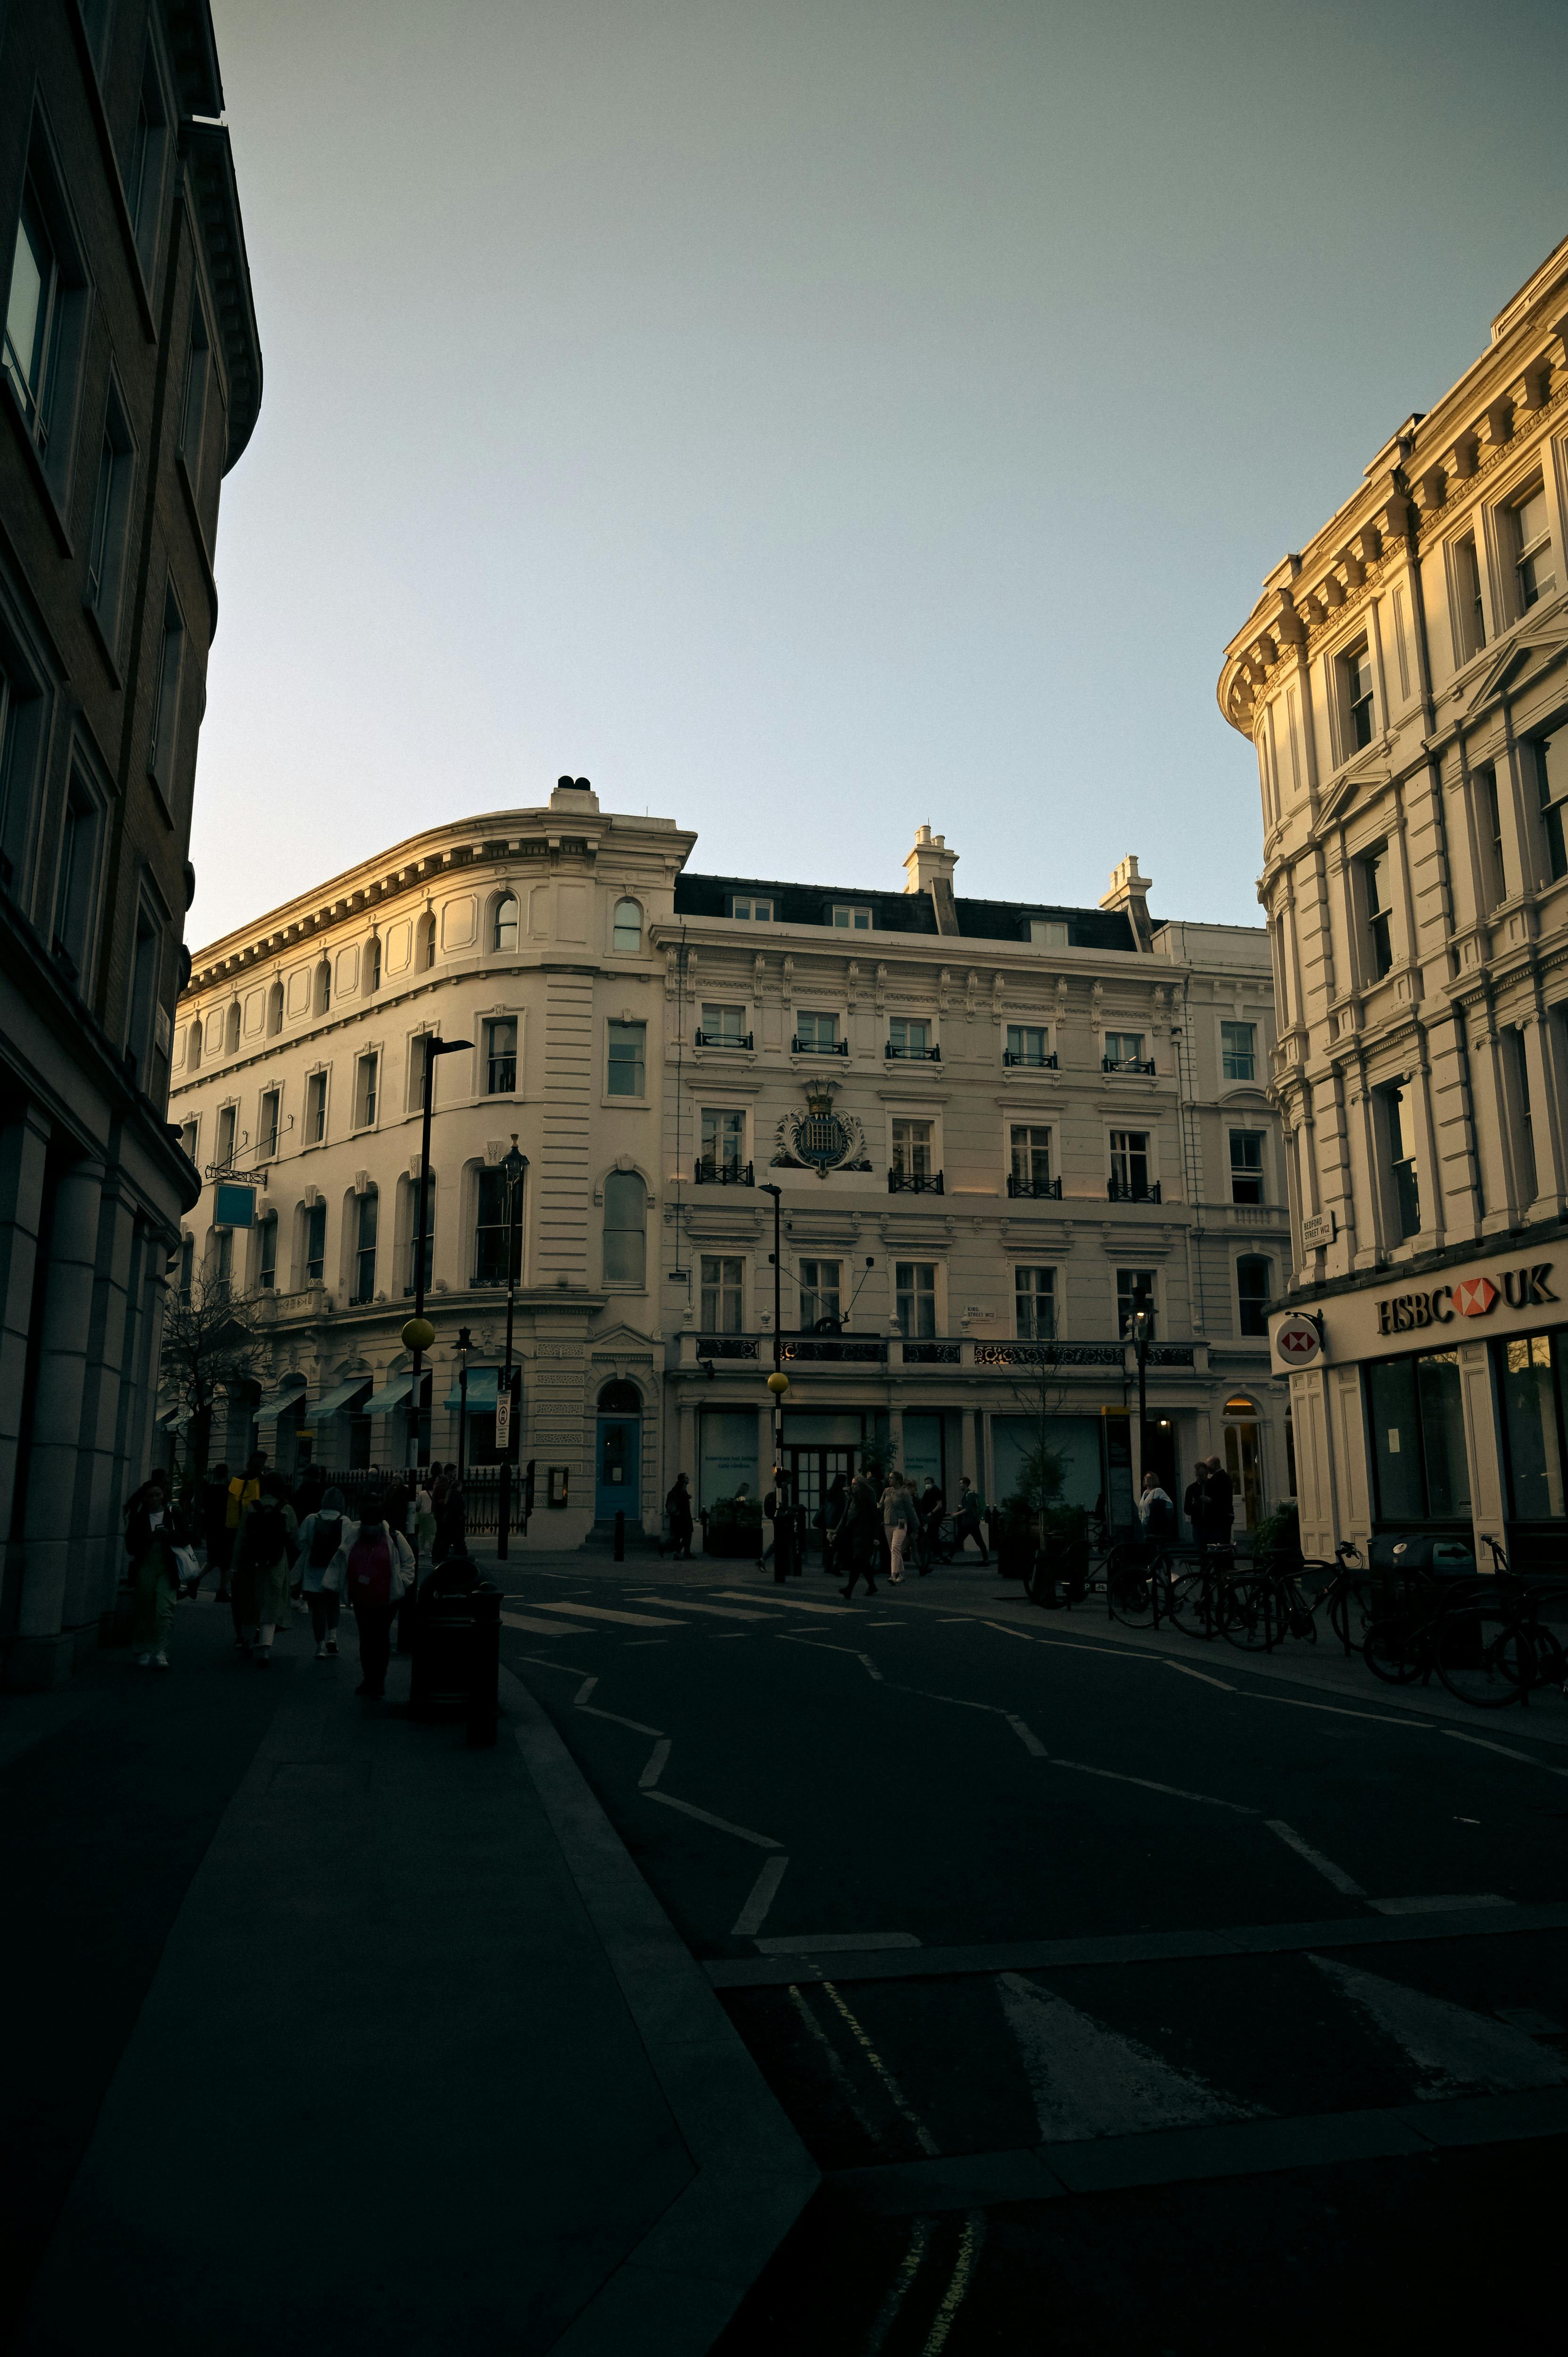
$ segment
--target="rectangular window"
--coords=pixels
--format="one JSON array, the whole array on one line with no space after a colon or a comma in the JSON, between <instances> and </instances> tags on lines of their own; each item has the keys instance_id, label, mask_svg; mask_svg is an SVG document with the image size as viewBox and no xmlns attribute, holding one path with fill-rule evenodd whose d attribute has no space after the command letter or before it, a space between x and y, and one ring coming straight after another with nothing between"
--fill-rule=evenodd
<instances>
[{"instance_id":1,"label":"rectangular window","mask_svg":"<svg viewBox=\"0 0 1568 2357\"><path fill-rule=\"evenodd\" d=\"M475 1281L476 1285L504 1285L508 1276L509 1234L509 1203L505 1172L498 1166L489 1166L479 1170L476 1225Z\"/></svg>"},{"instance_id":2,"label":"rectangular window","mask_svg":"<svg viewBox=\"0 0 1568 2357\"><path fill-rule=\"evenodd\" d=\"M192 1165L197 1164L199 1130L199 1118L193 1118L183 1124L180 1134L182 1149Z\"/></svg>"},{"instance_id":3,"label":"rectangular window","mask_svg":"<svg viewBox=\"0 0 1568 2357\"><path fill-rule=\"evenodd\" d=\"M231 1230L214 1230L213 1241L212 1280L215 1292L220 1298L226 1298L232 1287L233 1238Z\"/></svg>"},{"instance_id":4,"label":"rectangular window","mask_svg":"<svg viewBox=\"0 0 1568 2357\"><path fill-rule=\"evenodd\" d=\"M1527 759L1533 759L1537 775L1538 791L1551 877L1554 881L1568 874L1568 847L1564 836L1564 803L1568 799L1568 730L1551 737L1530 740L1527 748Z\"/></svg>"},{"instance_id":5,"label":"rectangular window","mask_svg":"<svg viewBox=\"0 0 1568 2357\"><path fill-rule=\"evenodd\" d=\"M88 548L87 600L112 655L117 655L134 460L130 433L116 393L112 386L105 416Z\"/></svg>"},{"instance_id":6,"label":"rectangular window","mask_svg":"<svg viewBox=\"0 0 1568 2357\"><path fill-rule=\"evenodd\" d=\"M836 1053L838 1049L838 1016L834 1014L799 1010L796 1016L795 1046L797 1052L814 1053Z\"/></svg>"},{"instance_id":7,"label":"rectangular window","mask_svg":"<svg viewBox=\"0 0 1568 2357\"><path fill-rule=\"evenodd\" d=\"M744 1258L704 1254L701 1258L701 1329L705 1333L739 1333L743 1329Z\"/></svg>"},{"instance_id":8,"label":"rectangular window","mask_svg":"<svg viewBox=\"0 0 1568 2357\"><path fill-rule=\"evenodd\" d=\"M489 1019L485 1025L486 1091L490 1095L515 1093L517 1087L517 1044L518 1026L516 1017Z\"/></svg>"},{"instance_id":9,"label":"rectangular window","mask_svg":"<svg viewBox=\"0 0 1568 2357\"><path fill-rule=\"evenodd\" d=\"M1466 662L1486 646L1486 637L1481 579L1476 543L1473 536L1460 541L1454 552L1454 578L1456 607L1456 636L1460 662Z\"/></svg>"},{"instance_id":10,"label":"rectangular window","mask_svg":"<svg viewBox=\"0 0 1568 2357\"><path fill-rule=\"evenodd\" d=\"M1402 1241L1418 1234L1421 1225L1419 1185L1412 1141L1407 1135L1408 1107L1404 1090L1396 1084L1380 1091L1391 1182L1395 1222Z\"/></svg>"},{"instance_id":11,"label":"rectangular window","mask_svg":"<svg viewBox=\"0 0 1568 2357\"><path fill-rule=\"evenodd\" d=\"M36 779L44 700L23 677L0 660L0 888L14 895L25 891L28 874Z\"/></svg>"},{"instance_id":12,"label":"rectangular window","mask_svg":"<svg viewBox=\"0 0 1568 2357\"><path fill-rule=\"evenodd\" d=\"M1557 1389L1552 1338L1544 1335L1512 1339L1494 1346L1507 1439L1511 1516L1527 1520L1556 1519L1564 1512L1564 1491Z\"/></svg>"},{"instance_id":13,"label":"rectangular window","mask_svg":"<svg viewBox=\"0 0 1568 2357\"><path fill-rule=\"evenodd\" d=\"M1006 1030L1006 1043L1004 1060L1009 1066L1041 1067L1047 1065L1048 1054L1048 1033L1045 1027L1009 1025Z\"/></svg>"},{"instance_id":14,"label":"rectangular window","mask_svg":"<svg viewBox=\"0 0 1568 2357\"><path fill-rule=\"evenodd\" d=\"M261 1098L258 1130L257 1158L261 1160L274 1158L278 1151L280 1119L280 1093L275 1090L265 1092Z\"/></svg>"},{"instance_id":15,"label":"rectangular window","mask_svg":"<svg viewBox=\"0 0 1568 2357\"><path fill-rule=\"evenodd\" d=\"M715 1176L724 1171L738 1174L744 1164L746 1114L742 1109L705 1107L701 1110L701 1156L707 1175Z\"/></svg>"},{"instance_id":16,"label":"rectangular window","mask_svg":"<svg viewBox=\"0 0 1568 2357\"><path fill-rule=\"evenodd\" d=\"M1229 1134L1231 1200L1237 1204L1261 1204L1263 1200L1263 1132L1231 1129Z\"/></svg>"},{"instance_id":17,"label":"rectangular window","mask_svg":"<svg viewBox=\"0 0 1568 2357\"><path fill-rule=\"evenodd\" d=\"M91 926L96 896L102 816L97 801L74 770L69 784L55 898L52 946L55 960L85 989L89 973Z\"/></svg>"},{"instance_id":18,"label":"rectangular window","mask_svg":"<svg viewBox=\"0 0 1568 2357\"><path fill-rule=\"evenodd\" d=\"M1113 1200L1144 1200L1150 1197L1149 1156L1149 1133L1117 1129L1111 1131L1109 1139L1111 1194Z\"/></svg>"},{"instance_id":19,"label":"rectangular window","mask_svg":"<svg viewBox=\"0 0 1568 2357\"><path fill-rule=\"evenodd\" d=\"M187 1234L183 1239L180 1250L177 1289L179 1301L188 1307L191 1299L194 1267L194 1238Z\"/></svg>"},{"instance_id":20,"label":"rectangular window","mask_svg":"<svg viewBox=\"0 0 1568 2357\"><path fill-rule=\"evenodd\" d=\"M872 912L869 907L847 905L835 905L831 912L833 928L850 930L870 930L872 921Z\"/></svg>"},{"instance_id":21,"label":"rectangular window","mask_svg":"<svg viewBox=\"0 0 1568 2357\"><path fill-rule=\"evenodd\" d=\"M1380 979L1391 970L1392 962L1390 856L1386 845L1362 858L1359 863L1366 905L1369 948L1372 979Z\"/></svg>"},{"instance_id":22,"label":"rectangular window","mask_svg":"<svg viewBox=\"0 0 1568 2357\"><path fill-rule=\"evenodd\" d=\"M703 1003L700 1044L710 1045L742 1046L746 1041L744 1024L745 1010L742 1006Z\"/></svg>"},{"instance_id":23,"label":"rectangular window","mask_svg":"<svg viewBox=\"0 0 1568 2357\"><path fill-rule=\"evenodd\" d=\"M1555 571L1544 486L1538 484L1516 502L1511 511L1514 536L1518 610L1521 614L1555 591Z\"/></svg>"},{"instance_id":24,"label":"rectangular window","mask_svg":"<svg viewBox=\"0 0 1568 2357\"><path fill-rule=\"evenodd\" d=\"M181 420L179 452L194 488L199 489L202 455L210 375L210 342L204 312L199 296L192 298Z\"/></svg>"},{"instance_id":25,"label":"rectangular window","mask_svg":"<svg viewBox=\"0 0 1568 2357\"><path fill-rule=\"evenodd\" d=\"M1489 873L1482 881L1487 908L1498 906L1507 896L1499 795L1495 770L1487 769L1477 772L1480 813L1485 835ZM1561 823L1558 832L1561 841Z\"/></svg>"},{"instance_id":26,"label":"rectangular window","mask_svg":"<svg viewBox=\"0 0 1568 2357\"><path fill-rule=\"evenodd\" d=\"M144 905L138 911L134 944L126 1044L141 1089L156 1102L160 1101L157 1082L156 1017L163 1012L159 1003L163 960L162 931L152 912Z\"/></svg>"},{"instance_id":27,"label":"rectangular window","mask_svg":"<svg viewBox=\"0 0 1568 2357\"><path fill-rule=\"evenodd\" d=\"M167 145L167 124L161 87L150 42L144 57L143 75L124 175L124 189L144 277L150 288L155 273L162 210L162 198Z\"/></svg>"},{"instance_id":28,"label":"rectangular window","mask_svg":"<svg viewBox=\"0 0 1568 2357\"><path fill-rule=\"evenodd\" d=\"M1523 1028L1512 1026L1503 1034L1512 1070L1513 1086L1517 1103L1520 1130L1521 1200L1517 1208L1524 1211L1534 1202L1538 1190L1537 1165L1534 1146L1527 1045Z\"/></svg>"},{"instance_id":29,"label":"rectangular window","mask_svg":"<svg viewBox=\"0 0 1568 2357\"><path fill-rule=\"evenodd\" d=\"M278 1222L274 1215L261 1222L258 1227L257 1282L260 1289L275 1290Z\"/></svg>"},{"instance_id":30,"label":"rectangular window","mask_svg":"<svg viewBox=\"0 0 1568 2357\"><path fill-rule=\"evenodd\" d=\"M838 1260L803 1259L799 1262L800 1326L802 1332L808 1331L819 1321L825 1318L839 1319L841 1316L841 1264Z\"/></svg>"},{"instance_id":31,"label":"rectangular window","mask_svg":"<svg viewBox=\"0 0 1568 2357\"><path fill-rule=\"evenodd\" d=\"M231 1103L220 1109L217 1118L215 1154L215 1167L220 1171L229 1171L232 1167L236 1143L237 1108Z\"/></svg>"},{"instance_id":32,"label":"rectangular window","mask_svg":"<svg viewBox=\"0 0 1568 2357\"><path fill-rule=\"evenodd\" d=\"M355 1275L354 1301L361 1306L371 1304L374 1300L379 1215L379 1194L374 1189L357 1198L355 1247Z\"/></svg>"},{"instance_id":33,"label":"rectangular window","mask_svg":"<svg viewBox=\"0 0 1568 2357\"><path fill-rule=\"evenodd\" d=\"M1378 1518L1382 1523L1469 1519L1471 1504L1460 1371L1456 1350L1427 1355L1371 1361L1367 1368L1368 1416L1372 1431Z\"/></svg>"},{"instance_id":34,"label":"rectangular window","mask_svg":"<svg viewBox=\"0 0 1568 2357\"><path fill-rule=\"evenodd\" d=\"M771 898L746 895L733 897L730 907L731 918L770 923L774 917L774 903Z\"/></svg>"},{"instance_id":35,"label":"rectangular window","mask_svg":"<svg viewBox=\"0 0 1568 2357\"><path fill-rule=\"evenodd\" d=\"M1120 1338L1128 1340L1133 1334L1133 1319L1142 1312L1149 1320L1149 1331L1153 1331L1155 1306L1155 1280L1154 1273L1146 1270L1118 1269L1116 1273L1118 1327Z\"/></svg>"},{"instance_id":36,"label":"rectangular window","mask_svg":"<svg viewBox=\"0 0 1568 2357\"><path fill-rule=\"evenodd\" d=\"M645 1094L645 1049L646 1023L611 1020L608 1025L607 1094L640 1099Z\"/></svg>"},{"instance_id":37,"label":"rectangular window","mask_svg":"<svg viewBox=\"0 0 1568 2357\"><path fill-rule=\"evenodd\" d=\"M1340 656L1339 666L1346 708L1348 753L1363 748L1371 742L1375 723L1373 673L1369 645L1365 642Z\"/></svg>"},{"instance_id":38,"label":"rectangular window","mask_svg":"<svg viewBox=\"0 0 1568 2357\"><path fill-rule=\"evenodd\" d=\"M422 1288L427 1293L431 1286L435 1228L436 1182L434 1174L428 1174L423 1182L426 1230ZM409 1212L410 1218L408 1274L405 1294L416 1294L416 1274L418 1261L419 1181L413 1181L409 1189Z\"/></svg>"},{"instance_id":39,"label":"rectangular window","mask_svg":"<svg viewBox=\"0 0 1568 2357\"><path fill-rule=\"evenodd\" d=\"M890 1058L918 1060L929 1060L930 1044L929 1022L892 1017L889 1022L888 1052Z\"/></svg>"},{"instance_id":40,"label":"rectangular window","mask_svg":"<svg viewBox=\"0 0 1568 2357\"><path fill-rule=\"evenodd\" d=\"M896 1174L906 1179L930 1177L932 1170L932 1148L933 1125L930 1121L896 1118L891 1125L892 1168Z\"/></svg>"},{"instance_id":41,"label":"rectangular window","mask_svg":"<svg viewBox=\"0 0 1568 2357\"><path fill-rule=\"evenodd\" d=\"M156 779L167 812L175 816L175 766L178 732L181 683L184 662L185 633L183 619L171 584L166 590L162 630L155 684L154 716L147 759L148 772Z\"/></svg>"},{"instance_id":42,"label":"rectangular window","mask_svg":"<svg viewBox=\"0 0 1568 2357\"><path fill-rule=\"evenodd\" d=\"M895 1289L897 1316L900 1331L906 1340L932 1338L936 1332L936 1271L934 1264L907 1262L895 1264Z\"/></svg>"},{"instance_id":43,"label":"rectangular window","mask_svg":"<svg viewBox=\"0 0 1568 2357\"><path fill-rule=\"evenodd\" d=\"M1107 1032L1104 1036L1104 1064L1107 1069L1140 1069L1144 1063L1144 1034L1125 1032Z\"/></svg>"},{"instance_id":44,"label":"rectangular window","mask_svg":"<svg viewBox=\"0 0 1568 2357\"><path fill-rule=\"evenodd\" d=\"M1015 1329L1018 1340L1047 1342L1056 1337L1055 1296L1055 1270L1049 1267L1020 1266L1015 1268Z\"/></svg>"},{"instance_id":45,"label":"rectangular window","mask_svg":"<svg viewBox=\"0 0 1568 2357\"><path fill-rule=\"evenodd\" d=\"M47 447L60 325L61 275L37 187L30 172L25 182L14 252L4 340L3 366L33 441L41 452Z\"/></svg>"},{"instance_id":46,"label":"rectangular window","mask_svg":"<svg viewBox=\"0 0 1568 2357\"><path fill-rule=\"evenodd\" d=\"M1256 1026L1247 1022L1221 1022L1221 1076L1228 1081L1251 1082L1256 1079Z\"/></svg>"},{"instance_id":47,"label":"rectangular window","mask_svg":"<svg viewBox=\"0 0 1568 2357\"><path fill-rule=\"evenodd\" d=\"M356 1061L354 1121L357 1128L368 1127L375 1122L377 1110L379 1055L371 1052L361 1055Z\"/></svg>"},{"instance_id":48,"label":"rectangular window","mask_svg":"<svg viewBox=\"0 0 1568 2357\"><path fill-rule=\"evenodd\" d=\"M1028 924L1029 940L1032 945L1044 948L1061 948L1069 945L1069 929L1066 920L1030 919Z\"/></svg>"},{"instance_id":49,"label":"rectangular window","mask_svg":"<svg viewBox=\"0 0 1568 2357\"><path fill-rule=\"evenodd\" d=\"M1012 1193L1023 1196L1043 1196L1051 1193L1051 1128L1036 1125L1013 1125L1010 1133Z\"/></svg>"},{"instance_id":50,"label":"rectangular window","mask_svg":"<svg viewBox=\"0 0 1568 2357\"><path fill-rule=\"evenodd\" d=\"M1237 1289L1240 1333L1244 1336L1259 1337L1267 1335L1267 1313L1273 1282L1273 1265L1265 1256L1243 1255L1237 1264Z\"/></svg>"},{"instance_id":51,"label":"rectangular window","mask_svg":"<svg viewBox=\"0 0 1568 2357\"><path fill-rule=\"evenodd\" d=\"M306 1083L306 1144L314 1145L325 1142L327 1127L328 1075L324 1071L309 1074Z\"/></svg>"}]
</instances>

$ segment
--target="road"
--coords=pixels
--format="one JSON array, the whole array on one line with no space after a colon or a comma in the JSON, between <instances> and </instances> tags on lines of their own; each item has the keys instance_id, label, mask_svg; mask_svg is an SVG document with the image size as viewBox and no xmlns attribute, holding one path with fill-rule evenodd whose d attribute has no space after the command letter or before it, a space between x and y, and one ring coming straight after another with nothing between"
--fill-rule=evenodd
<instances>
[{"instance_id":1,"label":"road","mask_svg":"<svg viewBox=\"0 0 1568 2357\"><path fill-rule=\"evenodd\" d=\"M1563 2291L1548 2276L1568 2151L1568 1759L1549 1713L1469 1717L1214 1649L1127 1642L1090 1614L1042 1615L975 1565L844 1605L817 1570L779 1588L750 1566L530 1561L507 1565L503 1658L544 1706L824 2172L824 2187L720 2344L727 2357L1113 2350L1122 2357L1368 2346L1560 2348Z\"/></svg>"}]
</instances>

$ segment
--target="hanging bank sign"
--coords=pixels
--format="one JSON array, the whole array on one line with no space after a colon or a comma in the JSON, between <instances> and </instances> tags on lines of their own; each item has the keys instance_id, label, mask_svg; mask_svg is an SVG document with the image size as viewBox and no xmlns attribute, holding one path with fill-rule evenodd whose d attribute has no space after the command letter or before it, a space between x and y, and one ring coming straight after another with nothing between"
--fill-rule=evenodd
<instances>
[{"instance_id":1,"label":"hanging bank sign","mask_svg":"<svg viewBox=\"0 0 1568 2357\"><path fill-rule=\"evenodd\" d=\"M1371 1289L1333 1297L1318 1305L1311 1315L1288 1311L1271 1323L1273 1369L1283 1373L1328 1360L1345 1363L1412 1347L1451 1348L1461 1340L1478 1340L1486 1331L1555 1325L1565 1301L1554 1280L1554 1263L1544 1261L1503 1267L1458 1267L1441 1283L1414 1289L1374 1293Z\"/></svg>"}]
</instances>

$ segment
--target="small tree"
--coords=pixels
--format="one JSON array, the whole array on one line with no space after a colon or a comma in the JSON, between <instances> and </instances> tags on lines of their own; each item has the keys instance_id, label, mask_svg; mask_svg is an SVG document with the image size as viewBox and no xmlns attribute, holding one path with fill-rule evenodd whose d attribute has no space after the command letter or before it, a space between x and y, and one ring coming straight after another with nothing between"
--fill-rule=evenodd
<instances>
[{"instance_id":1,"label":"small tree","mask_svg":"<svg viewBox=\"0 0 1568 2357\"><path fill-rule=\"evenodd\" d=\"M1053 1343L1017 1346L1021 1355L1015 1360L1011 1390L1022 1414L1028 1418L1029 1432L1015 1491L1003 1504L1034 1520L1036 1538L1043 1544L1050 1513L1058 1504L1066 1478L1067 1459L1064 1451L1052 1444L1051 1426L1065 1404L1065 1388L1056 1378L1056 1351Z\"/></svg>"},{"instance_id":2,"label":"small tree","mask_svg":"<svg viewBox=\"0 0 1568 2357\"><path fill-rule=\"evenodd\" d=\"M193 1478L206 1469L215 1405L219 1393L237 1383L258 1379L264 1347L258 1329L258 1297L235 1293L228 1284L194 1275L188 1296L172 1294L166 1307L160 1361L160 1387L174 1395L188 1418L188 1471Z\"/></svg>"}]
</instances>

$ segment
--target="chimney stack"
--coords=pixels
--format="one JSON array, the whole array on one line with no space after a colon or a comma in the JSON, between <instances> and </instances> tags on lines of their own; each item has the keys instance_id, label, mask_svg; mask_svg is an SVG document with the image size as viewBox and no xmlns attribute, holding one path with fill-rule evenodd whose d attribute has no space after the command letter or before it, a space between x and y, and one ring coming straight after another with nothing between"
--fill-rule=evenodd
<instances>
[{"instance_id":1,"label":"chimney stack","mask_svg":"<svg viewBox=\"0 0 1568 2357\"><path fill-rule=\"evenodd\" d=\"M933 835L929 824L922 824L918 831L914 847L904 862L907 879L905 888L907 894L928 891L938 879L947 885L950 891L959 855L948 849L943 835Z\"/></svg>"},{"instance_id":2,"label":"chimney stack","mask_svg":"<svg viewBox=\"0 0 1568 2357\"><path fill-rule=\"evenodd\" d=\"M1122 860L1112 873L1110 889L1098 902L1102 910L1125 912L1138 952L1152 952L1152 930L1147 909L1147 899L1153 881L1140 874L1137 856L1133 854Z\"/></svg>"}]
</instances>

